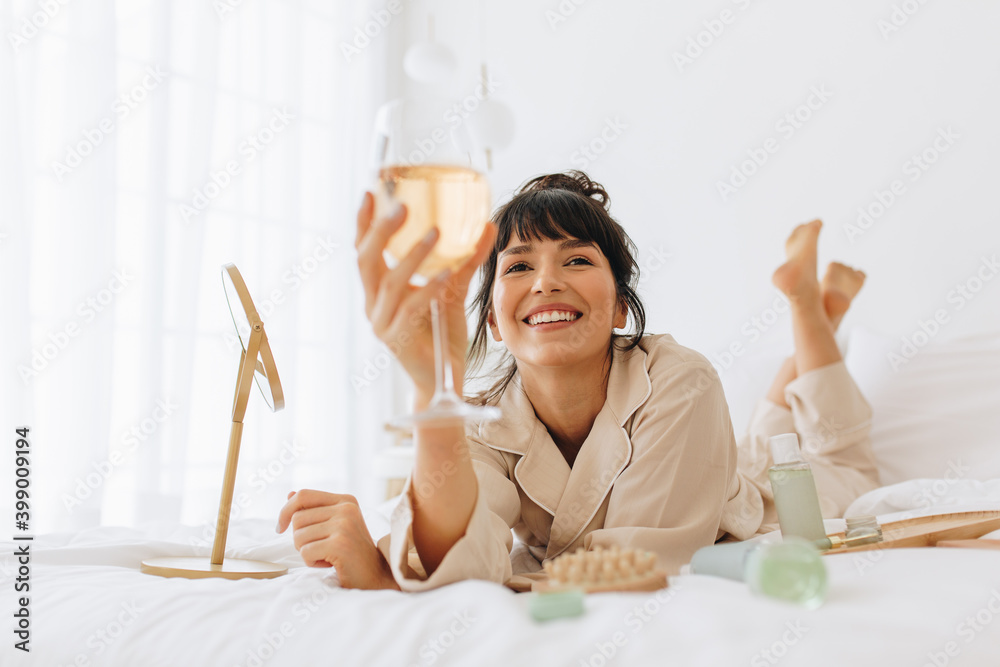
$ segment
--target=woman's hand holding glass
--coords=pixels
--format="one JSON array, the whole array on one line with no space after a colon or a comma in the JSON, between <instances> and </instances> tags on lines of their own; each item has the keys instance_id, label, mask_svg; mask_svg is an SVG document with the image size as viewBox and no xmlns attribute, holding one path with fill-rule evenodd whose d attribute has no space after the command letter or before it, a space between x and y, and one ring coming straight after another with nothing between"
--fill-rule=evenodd
<instances>
[{"instance_id":1,"label":"woman's hand holding glass","mask_svg":"<svg viewBox=\"0 0 1000 667\"><path fill-rule=\"evenodd\" d=\"M374 197L367 192L357 215L357 232L355 244L358 254L358 265L365 293L365 311L376 335L400 362L416 385L417 411L426 407L435 391L435 367L433 337L430 322L430 301L437 297L447 324L448 344L455 387L461 394L468 336L465 303L470 283L477 269L489 255L496 233L493 224L487 224L476 245L474 253L452 270L446 271L422 286L412 285L410 281L420 264L431 252L438 238L436 227L393 268L389 268L384 259L384 251L392 235L402 227L407 215L406 207L402 205L391 215L374 221Z\"/></svg>"}]
</instances>

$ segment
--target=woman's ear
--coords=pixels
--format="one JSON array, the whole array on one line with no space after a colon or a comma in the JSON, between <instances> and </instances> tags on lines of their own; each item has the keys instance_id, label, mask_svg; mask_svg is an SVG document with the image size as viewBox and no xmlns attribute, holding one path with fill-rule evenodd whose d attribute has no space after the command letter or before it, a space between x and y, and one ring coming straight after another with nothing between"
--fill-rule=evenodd
<instances>
[{"instance_id":1,"label":"woman's ear","mask_svg":"<svg viewBox=\"0 0 1000 667\"><path fill-rule=\"evenodd\" d=\"M491 307L487 315L487 323L490 329L493 339L498 342L502 342L502 337L497 326L492 307Z\"/></svg>"},{"instance_id":2,"label":"woman's ear","mask_svg":"<svg viewBox=\"0 0 1000 667\"><path fill-rule=\"evenodd\" d=\"M625 329L627 322L627 308L625 303L621 302L617 311L613 326L616 329Z\"/></svg>"}]
</instances>

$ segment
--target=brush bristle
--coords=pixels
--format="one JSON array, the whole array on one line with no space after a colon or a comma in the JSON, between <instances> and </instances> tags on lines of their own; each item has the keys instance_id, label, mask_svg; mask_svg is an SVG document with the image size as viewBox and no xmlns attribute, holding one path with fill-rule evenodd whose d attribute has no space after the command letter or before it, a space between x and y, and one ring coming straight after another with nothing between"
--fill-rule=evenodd
<instances>
[{"instance_id":1,"label":"brush bristle","mask_svg":"<svg viewBox=\"0 0 1000 667\"><path fill-rule=\"evenodd\" d=\"M590 551L579 549L573 553L564 554L543 564L543 568L548 576L548 582L537 582L542 586L535 586L535 590L559 590L569 588L581 588L589 592L619 590L656 590L666 586L665 574L655 568L656 555L648 551L612 546L606 549L598 547Z\"/></svg>"}]
</instances>

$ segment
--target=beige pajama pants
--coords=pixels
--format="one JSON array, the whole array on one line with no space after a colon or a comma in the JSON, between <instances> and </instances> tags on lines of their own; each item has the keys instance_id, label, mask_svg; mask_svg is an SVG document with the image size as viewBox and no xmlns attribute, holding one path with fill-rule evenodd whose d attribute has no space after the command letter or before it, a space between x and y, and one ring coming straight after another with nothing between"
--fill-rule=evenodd
<instances>
[{"instance_id":1,"label":"beige pajama pants","mask_svg":"<svg viewBox=\"0 0 1000 667\"><path fill-rule=\"evenodd\" d=\"M785 397L790 409L776 404L765 398L758 403L751 416L748 432L738 443L738 468L748 480L760 490L764 503L764 516L762 532L776 528L777 518L767 471L773 464L768 442L770 436L793 432L798 433L803 458L811 464L824 518L841 517L851 501L880 485L870 438L872 410L847 370L843 360L802 374L786 386Z\"/></svg>"}]
</instances>

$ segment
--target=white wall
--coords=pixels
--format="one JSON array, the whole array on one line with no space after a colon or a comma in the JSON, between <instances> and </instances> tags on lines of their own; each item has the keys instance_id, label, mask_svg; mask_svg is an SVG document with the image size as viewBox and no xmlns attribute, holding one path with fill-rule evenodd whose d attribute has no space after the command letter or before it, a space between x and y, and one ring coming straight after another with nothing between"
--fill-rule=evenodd
<instances>
[{"instance_id":1,"label":"white wall","mask_svg":"<svg viewBox=\"0 0 1000 667\"><path fill-rule=\"evenodd\" d=\"M787 0L656 3L636 0L572 2L515 0L475 3L451 1L405 3L410 40L425 34L427 11L435 11L438 38L459 52L463 71L451 88L459 95L472 91L483 58L501 85L496 95L515 110L519 125L515 145L498 155L492 179L498 201L531 175L584 166L578 148L598 138L609 119L626 127L585 169L611 193L612 210L640 247L643 266L657 262L650 250L660 247L671 255L664 267L646 273L643 285L651 332L668 332L727 367L721 353L735 342L749 352L789 342L787 317L756 342L743 327L754 315L760 317L777 296L769 277L782 260L784 239L795 224L820 216L826 223L819 253L822 264L835 259L866 270L869 281L845 323L845 330L858 323L896 337L910 334L942 307L950 318L937 340L1000 329L1000 279L989 282L961 311L948 294L979 271L983 258L1000 252L1000 218L997 199L1000 99L999 5L847 0L823 4ZM779 149L725 202L716 185L770 137ZM847 227L897 178L905 190L875 223L851 240ZM693 62L679 68L673 54L684 53L691 38L709 42L705 22L718 19L724 10L730 21ZM932 147L940 129L958 136L937 161L913 180L911 158ZM818 88L830 94L794 133L775 124L804 104ZM722 376L740 372L737 358Z\"/></svg>"}]
</instances>

